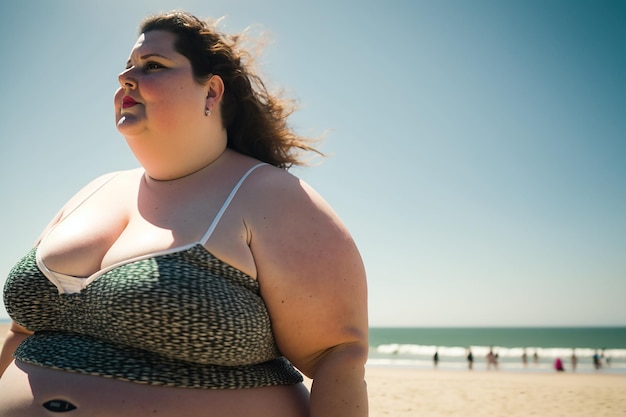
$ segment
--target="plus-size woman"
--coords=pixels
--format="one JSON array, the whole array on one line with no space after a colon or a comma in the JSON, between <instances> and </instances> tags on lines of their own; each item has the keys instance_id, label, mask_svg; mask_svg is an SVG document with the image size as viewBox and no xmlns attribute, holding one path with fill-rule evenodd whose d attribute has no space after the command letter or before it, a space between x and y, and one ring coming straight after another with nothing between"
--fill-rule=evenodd
<instances>
[{"instance_id":1,"label":"plus-size woman","mask_svg":"<svg viewBox=\"0 0 626 417\"><path fill-rule=\"evenodd\" d=\"M0 361L0 417L52 416L61 413L77 416L217 416L244 417L367 416L364 366L367 356L367 302L365 274L359 253L348 231L325 201L306 184L285 170L300 161L300 151L315 150L287 126L288 103L270 94L248 64L236 37L218 33L213 26L185 12L171 12L146 19L122 73L114 100L117 127L142 167L108 174L92 181L68 201L42 234L33 249L12 269L4 289L5 305L13 321ZM302 384L302 373L313 379L311 393Z\"/></svg>"}]
</instances>

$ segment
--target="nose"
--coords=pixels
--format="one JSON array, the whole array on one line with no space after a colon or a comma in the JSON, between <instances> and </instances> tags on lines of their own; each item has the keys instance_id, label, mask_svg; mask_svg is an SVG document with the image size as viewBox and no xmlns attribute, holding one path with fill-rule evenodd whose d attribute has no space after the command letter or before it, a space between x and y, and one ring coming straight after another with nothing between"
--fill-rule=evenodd
<instances>
[{"instance_id":1,"label":"nose","mask_svg":"<svg viewBox=\"0 0 626 417\"><path fill-rule=\"evenodd\" d=\"M118 75L118 80L122 88L136 88L137 84L137 83L136 79L132 76L132 68L128 68L122 72Z\"/></svg>"}]
</instances>

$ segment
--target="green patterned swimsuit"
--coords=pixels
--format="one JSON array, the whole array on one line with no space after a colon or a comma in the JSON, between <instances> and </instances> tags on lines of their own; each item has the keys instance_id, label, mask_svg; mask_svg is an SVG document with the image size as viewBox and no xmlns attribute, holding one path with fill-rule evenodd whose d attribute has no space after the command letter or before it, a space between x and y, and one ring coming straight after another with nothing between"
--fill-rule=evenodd
<instances>
[{"instance_id":1,"label":"green patterned swimsuit","mask_svg":"<svg viewBox=\"0 0 626 417\"><path fill-rule=\"evenodd\" d=\"M232 191L201 241L182 247L130 260L99 272L87 281L82 280L81 289L69 293L63 290L63 282L73 277L55 275L38 259L36 248L30 251L10 272L4 288L4 300L7 311L14 321L35 332L18 347L14 355L17 360L50 368L146 384L196 388L233 389L292 384L302 381L301 375L279 352L273 337L268 311L261 297L258 282L246 274L218 259L206 250L204 246L239 187L256 166L246 173Z\"/></svg>"}]
</instances>

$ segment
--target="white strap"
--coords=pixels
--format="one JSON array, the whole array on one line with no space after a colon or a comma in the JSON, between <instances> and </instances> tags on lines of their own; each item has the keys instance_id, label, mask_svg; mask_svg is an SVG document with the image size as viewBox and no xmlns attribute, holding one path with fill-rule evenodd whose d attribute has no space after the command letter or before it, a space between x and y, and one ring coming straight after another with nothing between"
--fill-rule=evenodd
<instances>
[{"instance_id":1,"label":"white strap","mask_svg":"<svg viewBox=\"0 0 626 417\"><path fill-rule=\"evenodd\" d=\"M259 163L248 170L241 178L235 186L231 192L218 212L216 216L208 229L199 242L204 246L209 239L216 228L222 216L226 210L236 194L238 190L248 176L257 168L263 165L267 165L264 163Z\"/></svg>"}]
</instances>

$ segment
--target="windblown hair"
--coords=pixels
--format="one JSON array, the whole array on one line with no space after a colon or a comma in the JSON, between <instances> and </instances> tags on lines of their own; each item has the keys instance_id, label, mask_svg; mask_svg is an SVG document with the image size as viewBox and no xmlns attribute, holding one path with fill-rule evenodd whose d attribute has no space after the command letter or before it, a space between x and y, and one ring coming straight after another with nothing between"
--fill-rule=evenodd
<instances>
[{"instance_id":1,"label":"windblown hair","mask_svg":"<svg viewBox=\"0 0 626 417\"><path fill-rule=\"evenodd\" d=\"M209 22L201 20L186 12L175 11L149 17L140 24L140 33L158 30L167 31L176 35L175 50L190 60L196 82L203 84L213 75L219 75L223 80L225 88L221 106L222 122L227 130L228 147L241 153L286 170L293 165L304 165L302 158L302 151L311 151L322 154L311 145L314 140L299 136L287 125L287 118L296 110L293 101L271 94L252 66L252 55L241 47L243 35L230 35L219 32L216 27L217 22Z\"/></svg>"}]
</instances>

